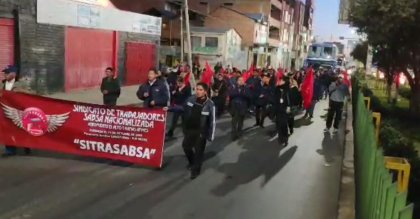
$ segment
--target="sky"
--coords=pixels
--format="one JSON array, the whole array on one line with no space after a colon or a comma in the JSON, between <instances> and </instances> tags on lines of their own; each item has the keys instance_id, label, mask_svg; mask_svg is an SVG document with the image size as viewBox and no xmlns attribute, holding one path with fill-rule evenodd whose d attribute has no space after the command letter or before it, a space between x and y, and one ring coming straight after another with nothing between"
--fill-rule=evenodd
<instances>
[{"instance_id":1,"label":"sky","mask_svg":"<svg viewBox=\"0 0 420 219\"><path fill-rule=\"evenodd\" d=\"M324 41L331 41L331 36L333 36L333 40L338 40L338 38L342 36L348 38L356 38L358 34L354 34L353 28L351 28L347 25L338 24L339 10L340 0L315 0L314 21L314 36L317 40Z\"/></svg>"}]
</instances>

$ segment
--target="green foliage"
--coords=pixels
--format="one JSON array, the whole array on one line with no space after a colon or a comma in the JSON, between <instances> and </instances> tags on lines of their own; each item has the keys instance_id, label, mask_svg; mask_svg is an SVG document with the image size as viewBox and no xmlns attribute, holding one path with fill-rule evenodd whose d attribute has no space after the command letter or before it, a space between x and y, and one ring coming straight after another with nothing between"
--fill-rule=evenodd
<instances>
[{"instance_id":1,"label":"green foliage","mask_svg":"<svg viewBox=\"0 0 420 219\"><path fill-rule=\"evenodd\" d=\"M399 90L399 94L403 97L409 100L411 99L411 96L412 92L410 88L408 87L401 87Z\"/></svg>"},{"instance_id":2,"label":"green foliage","mask_svg":"<svg viewBox=\"0 0 420 219\"><path fill-rule=\"evenodd\" d=\"M361 43L357 44L353 51L351 52L351 56L355 59L363 63L364 64L366 64L367 56L368 45L367 41L363 41L365 42L359 42Z\"/></svg>"},{"instance_id":3,"label":"green foliage","mask_svg":"<svg viewBox=\"0 0 420 219\"><path fill-rule=\"evenodd\" d=\"M377 53L378 66L383 69L388 80L391 83L395 72L402 71L408 79L412 89L420 86L420 80L413 80L420 77L420 38L418 34L420 33L420 1L416 0L355 0L352 5L350 19L352 24L357 27L359 32L367 35L368 43L373 46ZM413 100L410 105L413 112L420 113L420 100ZM413 69L414 75L410 74L407 69Z\"/></svg>"},{"instance_id":4,"label":"green foliage","mask_svg":"<svg viewBox=\"0 0 420 219\"><path fill-rule=\"evenodd\" d=\"M395 129L391 124L386 123L381 126L380 141L382 147L383 147L385 155L388 156L400 157L404 157L410 160L418 157L418 154L416 150L412 141L404 137L399 130Z\"/></svg>"},{"instance_id":5,"label":"green foliage","mask_svg":"<svg viewBox=\"0 0 420 219\"><path fill-rule=\"evenodd\" d=\"M418 153L414 147L413 142L403 136L400 131L396 129L390 124L384 124L381 128L380 139L381 145L384 150L384 154L387 156L399 157L403 157L407 159L411 166L411 171L409 186L408 199L415 204L415 215L420 214L420 158L418 157ZM416 216L412 218L417 218Z\"/></svg>"}]
</instances>

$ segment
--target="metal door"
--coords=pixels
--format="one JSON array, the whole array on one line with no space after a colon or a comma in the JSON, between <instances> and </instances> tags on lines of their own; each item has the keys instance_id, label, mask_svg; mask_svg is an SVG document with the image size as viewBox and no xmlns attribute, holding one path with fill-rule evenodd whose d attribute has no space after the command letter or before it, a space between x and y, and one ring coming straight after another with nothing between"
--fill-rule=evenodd
<instances>
[{"instance_id":1,"label":"metal door","mask_svg":"<svg viewBox=\"0 0 420 219\"><path fill-rule=\"evenodd\" d=\"M14 24L14 20L12 19L2 19L1 17L0 22L0 70L4 69L6 66L15 64L15 43Z\"/></svg>"},{"instance_id":2,"label":"metal door","mask_svg":"<svg viewBox=\"0 0 420 219\"><path fill-rule=\"evenodd\" d=\"M147 79L147 74L150 69L155 67L156 59L156 48L155 44L151 44L134 42L127 42L126 47L126 85L134 85L144 83Z\"/></svg>"},{"instance_id":3,"label":"metal door","mask_svg":"<svg viewBox=\"0 0 420 219\"><path fill-rule=\"evenodd\" d=\"M106 75L104 75L105 68L113 66L114 35L112 31L68 27L66 28L65 51L65 90L67 91L91 88L100 86L102 78Z\"/></svg>"}]
</instances>

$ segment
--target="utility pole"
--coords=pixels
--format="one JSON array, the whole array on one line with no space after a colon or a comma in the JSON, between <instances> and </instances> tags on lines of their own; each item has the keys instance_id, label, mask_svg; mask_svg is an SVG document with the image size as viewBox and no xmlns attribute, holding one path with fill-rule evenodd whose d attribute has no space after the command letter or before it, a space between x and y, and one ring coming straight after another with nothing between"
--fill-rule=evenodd
<instances>
[{"instance_id":1,"label":"utility pole","mask_svg":"<svg viewBox=\"0 0 420 219\"><path fill-rule=\"evenodd\" d=\"M195 77L192 71L193 70L192 61L192 54L191 37L190 28L189 15L188 0L184 0L185 6L186 27L187 35L187 39L188 57L188 64L190 67L190 74L191 88L194 89L196 85L196 82Z\"/></svg>"},{"instance_id":2,"label":"utility pole","mask_svg":"<svg viewBox=\"0 0 420 219\"><path fill-rule=\"evenodd\" d=\"M181 47L181 57L180 64L183 63L184 59L184 39L183 22L183 6L181 6L180 13L181 11L180 15L181 29L180 27L181 31L180 35L181 41L180 39L181 43L180 41Z\"/></svg>"}]
</instances>

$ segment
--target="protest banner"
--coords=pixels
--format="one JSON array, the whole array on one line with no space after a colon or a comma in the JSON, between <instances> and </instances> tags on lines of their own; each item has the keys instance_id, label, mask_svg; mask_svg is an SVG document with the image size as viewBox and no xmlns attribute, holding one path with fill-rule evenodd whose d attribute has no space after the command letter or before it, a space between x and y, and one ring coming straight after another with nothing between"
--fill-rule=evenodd
<instances>
[{"instance_id":1,"label":"protest banner","mask_svg":"<svg viewBox=\"0 0 420 219\"><path fill-rule=\"evenodd\" d=\"M0 101L0 143L13 146L61 152L71 154L117 160L153 167L162 167L166 112L161 109L151 109L131 107L111 107L60 100L20 93L4 91Z\"/></svg>"}]
</instances>

